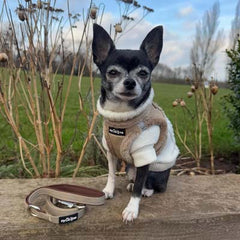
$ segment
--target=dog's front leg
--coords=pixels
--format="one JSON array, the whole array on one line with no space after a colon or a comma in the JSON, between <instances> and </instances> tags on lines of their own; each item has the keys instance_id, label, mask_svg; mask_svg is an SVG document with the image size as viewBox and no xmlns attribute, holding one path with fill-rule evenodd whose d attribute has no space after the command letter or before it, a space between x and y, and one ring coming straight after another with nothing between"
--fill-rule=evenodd
<instances>
[{"instance_id":1,"label":"dog's front leg","mask_svg":"<svg viewBox=\"0 0 240 240\"><path fill-rule=\"evenodd\" d=\"M127 206L122 213L123 221L127 223L128 221L132 221L137 218L139 210L139 204L141 199L142 191L144 185L147 177L149 166L150 165L145 165L147 166L138 167L137 170L136 178L132 194L131 198Z\"/></svg>"},{"instance_id":2,"label":"dog's front leg","mask_svg":"<svg viewBox=\"0 0 240 240\"><path fill-rule=\"evenodd\" d=\"M105 197L106 199L113 198L114 191L115 187L115 174L116 170L117 160L110 152L107 152L108 165L109 171L107 183L103 191L105 193Z\"/></svg>"}]
</instances>

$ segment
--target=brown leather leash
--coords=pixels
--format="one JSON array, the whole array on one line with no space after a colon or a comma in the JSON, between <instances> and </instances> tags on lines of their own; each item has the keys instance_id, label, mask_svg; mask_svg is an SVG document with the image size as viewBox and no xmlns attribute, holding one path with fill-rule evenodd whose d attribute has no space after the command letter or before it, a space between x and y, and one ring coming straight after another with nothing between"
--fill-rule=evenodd
<instances>
[{"instance_id":1,"label":"brown leather leash","mask_svg":"<svg viewBox=\"0 0 240 240\"><path fill-rule=\"evenodd\" d=\"M105 197L103 192L93 189L81 186L65 184L59 184L57 185L52 185L38 188L34 190L27 196L25 200L25 204L32 216L47 220L51 222L60 224L69 223L77 220L82 217L85 212L86 205L100 205L104 204Z\"/></svg>"}]
</instances>

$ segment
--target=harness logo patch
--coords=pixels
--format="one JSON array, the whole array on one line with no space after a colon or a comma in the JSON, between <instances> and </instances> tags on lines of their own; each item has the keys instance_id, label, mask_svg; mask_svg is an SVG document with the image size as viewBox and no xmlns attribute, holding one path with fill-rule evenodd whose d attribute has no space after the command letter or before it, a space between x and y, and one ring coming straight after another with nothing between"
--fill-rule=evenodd
<instances>
[{"instance_id":1,"label":"harness logo patch","mask_svg":"<svg viewBox=\"0 0 240 240\"><path fill-rule=\"evenodd\" d=\"M109 133L114 135L121 136L125 136L125 131L126 133L125 129L119 128L109 127Z\"/></svg>"},{"instance_id":2,"label":"harness logo patch","mask_svg":"<svg viewBox=\"0 0 240 240\"><path fill-rule=\"evenodd\" d=\"M78 213L72 215L61 217L59 219L59 224L64 224L76 221L78 218Z\"/></svg>"}]
</instances>

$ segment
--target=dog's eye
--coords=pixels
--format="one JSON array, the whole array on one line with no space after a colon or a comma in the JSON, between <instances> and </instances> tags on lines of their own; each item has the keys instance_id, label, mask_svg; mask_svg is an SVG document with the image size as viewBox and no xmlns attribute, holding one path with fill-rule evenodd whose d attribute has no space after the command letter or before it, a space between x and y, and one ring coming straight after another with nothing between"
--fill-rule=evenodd
<instances>
[{"instance_id":1,"label":"dog's eye","mask_svg":"<svg viewBox=\"0 0 240 240\"><path fill-rule=\"evenodd\" d=\"M138 76L143 77L147 77L148 76L148 72L144 70L140 70L138 73Z\"/></svg>"},{"instance_id":2,"label":"dog's eye","mask_svg":"<svg viewBox=\"0 0 240 240\"><path fill-rule=\"evenodd\" d=\"M111 70L107 73L112 77L114 77L120 74L119 73L118 71L113 69L114 70Z\"/></svg>"}]
</instances>

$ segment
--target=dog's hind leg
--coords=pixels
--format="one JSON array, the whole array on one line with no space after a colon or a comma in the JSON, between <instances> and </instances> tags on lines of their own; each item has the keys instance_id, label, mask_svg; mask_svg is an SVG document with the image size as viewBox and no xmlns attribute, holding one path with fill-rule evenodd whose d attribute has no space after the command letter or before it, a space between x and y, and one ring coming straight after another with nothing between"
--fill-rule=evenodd
<instances>
[{"instance_id":1,"label":"dog's hind leg","mask_svg":"<svg viewBox=\"0 0 240 240\"><path fill-rule=\"evenodd\" d=\"M132 221L137 218L139 210L139 204L141 199L142 191L144 185L147 177L149 166L150 165L145 165L147 166L138 167L137 170L136 178L134 186L132 195L130 200L127 206L122 213L123 221L127 223L128 221Z\"/></svg>"},{"instance_id":2,"label":"dog's hind leg","mask_svg":"<svg viewBox=\"0 0 240 240\"><path fill-rule=\"evenodd\" d=\"M154 191L163 193L164 192L166 191L167 187L167 185L171 169L171 168L164 171L159 172L149 171L145 186L145 188L150 189L154 189Z\"/></svg>"},{"instance_id":3,"label":"dog's hind leg","mask_svg":"<svg viewBox=\"0 0 240 240\"><path fill-rule=\"evenodd\" d=\"M154 193L154 189L147 189L145 186L142 190L142 196L147 197L151 197Z\"/></svg>"},{"instance_id":4,"label":"dog's hind leg","mask_svg":"<svg viewBox=\"0 0 240 240\"><path fill-rule=\"evenodd\" d=\"M105 197L106 199L113 198L114 191L115 187L115 175L117 163L117 159L109 152L107 152L108 165L109 171L107 183L103 191L105 193Z\"/></svg>"},{"instance_id":5,"label":"dog's hind leg","mask_svg":"<svg viewBox=\"0 0 240 240\"><path fill-rule=\"evenodd\" d=\"M146 182L142 190L142 196L147 197L149 197L153 195L154 191L153 185L154 181L154 179L151 173L151 171L149 171L148 174Z\"/></svg>"}]
</instances>

